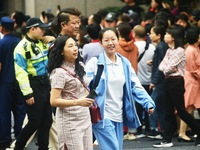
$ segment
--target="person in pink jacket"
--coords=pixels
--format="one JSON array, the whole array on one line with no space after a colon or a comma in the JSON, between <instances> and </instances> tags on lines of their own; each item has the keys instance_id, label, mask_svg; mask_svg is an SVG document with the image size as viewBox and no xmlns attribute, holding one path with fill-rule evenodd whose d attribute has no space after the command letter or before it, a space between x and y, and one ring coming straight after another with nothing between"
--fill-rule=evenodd
<instances>
[{"instance_id":1,"label":"person in pink jacket","mask_svg":"<svg viewBox=\"0 0 200 150\"><path fill-rule=\"evenodd\" d=\"M184 78L185 82L185 92L184 96L185 100L185 106L187 110L190 114L196 109L198 109L199 110L199 114L200 116L200 100L199 102L200 96L200 47L199 49L200 41L200 28L198 27L193 27L189 28L186 35L186 39L189 44L186 49L185 51L186 59L186 65ZM181 120L179 137L181 137L183 141L192 141L186 134L186 128L187 126L185 122Z\"/></svg>"}]
</instances>

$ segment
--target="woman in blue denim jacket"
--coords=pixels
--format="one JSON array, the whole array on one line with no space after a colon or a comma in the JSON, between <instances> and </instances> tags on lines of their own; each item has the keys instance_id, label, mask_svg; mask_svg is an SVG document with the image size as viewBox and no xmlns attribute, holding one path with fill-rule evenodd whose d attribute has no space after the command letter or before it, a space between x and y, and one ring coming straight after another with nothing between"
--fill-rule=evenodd
<instances>
[{"instance_id":1,"label":"woman in blue denim jacket","mask_svg":"<svg viewBox=\"0 0 200 150\"><path fill-rule=\"evenodd\" d=\"M98 58L94 57L95 58L90 59L86 66L86 75L89 84L95 76L97 71L98 65L103 65L104 69L102 74L98 85L95 91L97 94L96 101L100 109L101 116L102 120L95 124L93 124L93 132L99 144L101 150L122 150L123 146L123 126L125 125L134 128L138 128L141 124L137 115L134 102L136 101L139 103L151 114L153 113L155 106L154 102L141 85L129 61L124 57L115 52L118 44L118 34L116 29L106 28L100 32L100 36L99 38L103 48L104 48L104 52L100 54Z\"/></svg>"}]
</instances>

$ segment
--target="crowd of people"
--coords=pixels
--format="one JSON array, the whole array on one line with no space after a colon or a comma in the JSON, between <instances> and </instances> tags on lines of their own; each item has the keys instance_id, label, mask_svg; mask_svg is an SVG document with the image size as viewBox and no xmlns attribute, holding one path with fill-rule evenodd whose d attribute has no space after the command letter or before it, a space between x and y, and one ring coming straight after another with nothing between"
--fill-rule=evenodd
<instances>
[{"instance_id":1,"label":"crowd of people","mask_svg":"<svg viewBox=\"0 0 200 150\"><path fill-rule=\"evenodd\" d=\"M161 140L161 142L151 144L156 148L173 146L172 138L175 134L179 142L194 142L194 146L200 146L200 125L193 115L194 109L200 114L200 9L185 8L185 3L180 0L152 0L147 11L134 0L122 0L125 4L119 12L110 12L104 8L89 16L83 16L80 11L75 8L59 8L56 14L42 12L39 17L31 17L20 11L15 11L11 14L0 12L0 122L0 149L10 148L16 150L23 150L30 142L36 133L38 150L45 150L49 149L56 150L93 150L93 142L98 144L101 150L123 150L123 140L133 140L144 137ZM95 123L91 123L90 108L95 104L99 108L101 119ZM88 97L92 90L95 98ZM100 67L103 67L102 71L99 75ZM13 129L14 137L10 136Z\"/></svg>"}]
</instances>

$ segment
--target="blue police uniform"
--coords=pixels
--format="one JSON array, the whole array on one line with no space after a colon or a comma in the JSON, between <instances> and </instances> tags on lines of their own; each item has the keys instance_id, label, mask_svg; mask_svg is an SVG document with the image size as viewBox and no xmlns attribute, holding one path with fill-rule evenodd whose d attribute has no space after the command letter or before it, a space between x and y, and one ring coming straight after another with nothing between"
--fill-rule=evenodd
<instances>
[{"instance_id":1,"label":"blue police uniform","mask_svg":"<svg viewBox=\"0 0 200 150\"><path fill-rule=\"evenodd\" d=\"M0 146L4 146L7 145L8 147L11 141L11 111L13 112L14 118L14 127L15 137L17 138L19 134L21 131L23 122L25 115L25 103L21 92L16 83L15 75L14 66L13 52L16 45L19 43L20 39L11 34L6 34L0 42L0 61L1 65L0 78ZM7 17L3 17L0 22L0 26L4 27L9 30L10 29L12 30L14 23L11 19Z\"/></svg>"}]
</instances>

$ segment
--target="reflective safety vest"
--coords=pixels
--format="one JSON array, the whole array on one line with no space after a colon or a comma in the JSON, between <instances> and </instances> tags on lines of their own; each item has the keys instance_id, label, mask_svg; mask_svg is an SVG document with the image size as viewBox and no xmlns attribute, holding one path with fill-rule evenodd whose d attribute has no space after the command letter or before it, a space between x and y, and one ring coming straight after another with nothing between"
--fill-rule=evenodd
<instances>
[{"instance_id":1,"label":"reflective safety vest","mask_svg":"<svg viewBox=\"0 0 200 150\"><path fill-rule=\"evenodd\" d=\"M33 93L32 89L30 86L30 77L38 76L42 76L47 75L47 65L48 57L47 59L48 50L48 46L41 41L39 39L38 43L31 42L25 38L23 38L16 47L14 51L14 61L16 78L19 84L21 90L24 96L26 96Z\"/></svg>"}]
</instances>

